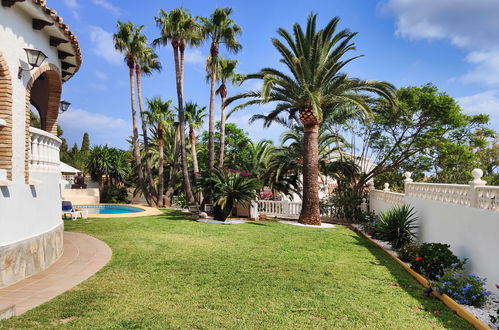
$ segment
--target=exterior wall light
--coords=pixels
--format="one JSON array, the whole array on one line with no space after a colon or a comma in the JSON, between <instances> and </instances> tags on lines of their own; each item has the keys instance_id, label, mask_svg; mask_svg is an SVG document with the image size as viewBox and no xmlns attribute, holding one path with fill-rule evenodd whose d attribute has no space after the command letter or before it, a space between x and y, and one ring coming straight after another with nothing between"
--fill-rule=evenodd
<instances>
[{"instance_id":1,"label":"exterior wall light","mask_svg":"<svg viewBox=\"0 0 499 330\"><path fill-rule=\"evenodd\" d=\"M71 103L64 100L63 99L60 103L60 109L59 109L61 114L67 111Z\"/></svg>"},{"instance_id":2,"label":"exterior wall light","mask_svg":"<svg viewBox=\"0 0 499 330\"><path fill-rule=\"evenodd\" d=\"M21 79L22 73L24 71L30 71L37 67L39 67L47 57L43 52L38 50L25 48L23 49L26 51L28 63L31 67L30 69L23 69L20 65L18 73L18 78Z\"/></svg>"}]
</instances>

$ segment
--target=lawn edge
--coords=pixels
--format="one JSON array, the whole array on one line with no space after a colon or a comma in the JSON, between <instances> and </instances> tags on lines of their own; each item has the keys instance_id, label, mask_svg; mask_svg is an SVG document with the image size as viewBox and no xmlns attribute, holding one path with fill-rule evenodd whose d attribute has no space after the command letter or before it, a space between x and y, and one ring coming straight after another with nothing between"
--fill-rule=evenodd
<instances>
[{"instance_id":1,"label":"lawn edge","mask_svg":"<svg viewBox=\"0 0 499 330\"><path fill-rule=\"evenodd\" d=\"M477 329L482 330L492 330L489 326L477 318L471 313L447 295L438 293L435 289L430 293L434 296L440 300L449 308L454 311L458 315L469 323ZM425 288L430 288L431 286L427 279L418 273L411 269L408 265L367 235L350 224L343 224L358 234L364 237L373 243L386 253L407 271L411 275Z\"/></svg>"}]
</instances>

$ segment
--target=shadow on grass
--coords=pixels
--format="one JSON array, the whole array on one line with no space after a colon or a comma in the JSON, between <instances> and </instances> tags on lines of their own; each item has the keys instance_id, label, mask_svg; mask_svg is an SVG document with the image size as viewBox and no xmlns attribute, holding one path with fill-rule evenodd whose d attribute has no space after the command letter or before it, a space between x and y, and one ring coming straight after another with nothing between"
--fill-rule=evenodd
<instances>
[{"instance_id":1,"label":"shadow on grass","mask_svg":"<svg viewBox=\"0 0 499 330\"><path fill-rule=\"evenodd\" d=\"M418 306L410 306L417 312L424 312L431 313L440 323L439 325L449 329L463 329L463 325L467 324L469 329L473 329L474 328L463 319L461 325L457 325L456 322L451 322L447 317L452 317L460 318L442 302L432 295L427 296L423 293L424 287L384 251L376 245L356 232L352 230L351 238L352 237L357 240L356 244L366 248L378 261L378 263L371 262L373 265L386 267L396 280L394 290L397 286L400 288L418 301L423 308L420 310Z\"/></svg>"}]
</instances>

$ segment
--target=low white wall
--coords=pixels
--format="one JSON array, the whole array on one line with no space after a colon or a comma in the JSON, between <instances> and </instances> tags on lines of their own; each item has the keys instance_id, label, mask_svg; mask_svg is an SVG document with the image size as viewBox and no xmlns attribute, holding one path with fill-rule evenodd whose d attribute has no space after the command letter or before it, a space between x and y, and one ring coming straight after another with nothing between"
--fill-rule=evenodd
<instances>
[{"instance_id":1,"label":"low white wall","mask_svg":"<svg viewBox=\"0 0 499 330\"><path fill-rule=\"evenodd\" d=\"M49 173L35 172L31 174L31 178L41 182L34 185L27 185L21 180L17 180L10 186L4 186L0 187L0 247L6 245L14 243L50 231L62 223L61 214L61 198L59 185L60 177L60 173Z\"/></svg>"},{"instance_id":2,"label":"low white wall","mask_svg":"<svg viewBox=\"0 0 499 330\"><path fill-rule=\"evenodd\" d=\"M99 204L100 200L100 194L99 189L62 189L62 199L71 201L73 205L78 204Z\"/></svg>"},{"instance_id":3,"label":"low white wall","mask_svg":"<svg viewBox=\"0 0 499 330\"><path fill-rule=\"evenodd\" d=\"M488 191L488 196L476 197L472 186L464 185L409 183L406 187L406 194L399 194L387 191L377 190L370 190L370 209L378 214L403 203L413 206L418 218L418 241L423 242L449 244L454 254L460 258L468 258L467 270L481 277L487 278L487 288L495 291L495 285L499 283L499 210L497 210L497 187L481 186L483 191Z\"/></svg>"},{"instance_id":4,"label":"low white wall","mask_svg":"<svg viewBox=\"0 0 499 330\"><path fill-rule=\"evenodd\" d=\"M466 206L423 199L407 196L406 203L413 206L417 212L420 227L418 235L419 240L423 242L436 242L449 244L453 252L460 258L468 258L468 270L482 277L487 277L487 287L491 290L495 289L495 284L499 284L499 212L475 208Z\"/></svg>"}]
</instances>

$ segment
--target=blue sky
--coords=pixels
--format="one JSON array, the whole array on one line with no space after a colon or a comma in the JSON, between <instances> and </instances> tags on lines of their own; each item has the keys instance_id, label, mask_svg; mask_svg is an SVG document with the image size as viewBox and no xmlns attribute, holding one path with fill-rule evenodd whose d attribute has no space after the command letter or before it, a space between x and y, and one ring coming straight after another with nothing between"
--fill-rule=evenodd
<instances>
[{"instance_id":1,"label":"blue sky","mask_svg":"<svg viewBox=\"0 0 499 330\"><path fill-rule=\"evenodd\" d=\"M63 98L72 103L70 110L60 116L60 123L70 144L81 141L84 131L89 132L92 144L108 144L123 148L129 147L125 140L131 133L131 121L128 76L128 69L122 60L123 56L114 51L112 39L117 19L145 25L145 32L151 42L159 33L153 20L159 9L169 10L182 5L194 15L207 16L217 7L234 7L234 20L244 28L240 40L244 49L237 55L222 53L240 61L239 67L240 73L253 73L264 67L278 65L278 56L270 41L278 27L290 28L294 22L305 23L309 12L318 13L318 21L321 26L334 16L341 16L340 27L359 32L355 40L359 53L366 56L351 63L345 70L349 75L365 79L387 80L399 87L431 82L458 100L466 113L486 113L491 116L493 129L499 130L499 23L495 15L499 10L499 0L380 0L322 0L306 1L284 0L264 1L260 0L244 1L225 0L171 1L150 0L138 1L96 0L49 0L48 5L59 13L77 36L83 53L83 63L79 72L63 88ZM203 47L186 50L185 98L207 107L209 102L209 87L205 80L204 65L208 50L207 42ZM159 48L158 53L163 65L163 71L143 79L143 97L161 96L176 101L173 65L170 48ZM277 141L283 128L275 126L265 130L259 121L249 125L248 120L254 113L266 113L270 106L248 108L233 115L229 120L244 128L254 140L269 138ZM255 88L255 83L246 83L240 90ZM234 93L239 90L231 87L228 93ZM220 103L217 99L217 116Z\"/></svg>"}]
</instances>

